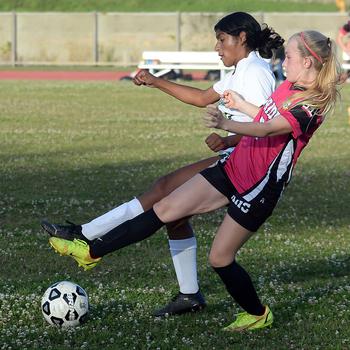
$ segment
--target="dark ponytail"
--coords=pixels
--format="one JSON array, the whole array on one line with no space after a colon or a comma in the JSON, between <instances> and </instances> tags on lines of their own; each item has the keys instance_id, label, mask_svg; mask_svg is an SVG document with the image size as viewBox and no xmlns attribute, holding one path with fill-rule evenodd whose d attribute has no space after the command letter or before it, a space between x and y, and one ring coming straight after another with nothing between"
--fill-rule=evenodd
<instances>
[{"instance_id":1,"label":"dark ponytail","mask_svg":"<svg viewBox=\"0 0 350 350\"><path fill-rule=\"evenodd\" d=\"M266 58L271 58L276 50L283 46L284 40L281 36L272 29L265 24L264 23L257 41L257 49L261 57Z\"/></svg>"},{"instance_id":2,"label":"dark ponytail","mask_svg":"<svg viewBox=\"0 0 350 350\"><path fill-rule=\"evenodd\" d=\"M279 48L284 44L284 39L270 27L268 27L265 23L262 28L259 23L250 14L243 12L236 12L228 15L223 18L215 25L214 30L223 32L233 36L237 36L242 32L246 32L246 43L247 47L254 51L258 51L262 58L271 58L274 50Z\"/></svg>"}]
</instances>

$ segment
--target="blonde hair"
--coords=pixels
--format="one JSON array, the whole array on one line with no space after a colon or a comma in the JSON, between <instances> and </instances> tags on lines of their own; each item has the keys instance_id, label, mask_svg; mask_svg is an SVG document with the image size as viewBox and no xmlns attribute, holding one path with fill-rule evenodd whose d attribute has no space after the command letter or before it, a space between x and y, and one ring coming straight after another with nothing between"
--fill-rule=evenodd
<instances>
[{"instance_id":1,"label":"blonde hair","mask_svg":"<svg viewBox=\"0 0 350 350\"><path fill-rule=\"evenodd\" d=\"M294 102L292 105L306 104L317 110L324 115L333 110L336 102L339 96L338 86L340 83L340 78L341 68L336 56L335 47L335 43L318 31L308 30L293 35L290 39L295 39L298 44L298 49L300 52L302 57L311 57L315 68L318 72L317 76L311 87L304 91L295 94L292 98Z\"/></svg>"}]
</instances>

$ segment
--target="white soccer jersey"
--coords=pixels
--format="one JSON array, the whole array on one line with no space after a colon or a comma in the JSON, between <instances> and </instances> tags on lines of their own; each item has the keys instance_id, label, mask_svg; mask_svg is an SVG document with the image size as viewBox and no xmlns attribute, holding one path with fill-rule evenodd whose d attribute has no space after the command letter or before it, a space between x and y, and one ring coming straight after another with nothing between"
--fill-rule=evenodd
<instances>
[{"instance_id":1,"label":"white soccer jersey","mask_svg":"<svg viewBox=\"0 0 350 350\"><path fill-rule=\"evenodd\" d=\"M268 63L258 56L256 52L252 51L247 57L240 60L237 65L234 71L226 74L223 79L213 85L213 89L220 95L226 90L230 89L238 93L247 101L255 105L260 106L264 104L269 96L272 94L275 88L275 78ZM227 108L223 105L219 103L219 109L230 119L243 122L252 121L247 115L237 110Z\"/></svg>"}]
</instances>

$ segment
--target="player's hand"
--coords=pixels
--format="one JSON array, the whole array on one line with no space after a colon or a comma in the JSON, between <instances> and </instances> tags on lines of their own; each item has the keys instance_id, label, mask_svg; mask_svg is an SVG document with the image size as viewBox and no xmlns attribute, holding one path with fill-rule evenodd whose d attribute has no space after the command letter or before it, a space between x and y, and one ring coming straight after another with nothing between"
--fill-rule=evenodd
<instances>
[{"instance_id":1,"label":"player's hand","mask_svg":"<svg viewBox=\"0 0 350 350\"><path fill-rule=\"evenodd\" d=\"M211 133L206 139L205 141L207 145L212 151L217 152L224 149L228 148L228 146L226 143L226 138L221 136L216 133Z\"/></svg>"},{"instance_id":2,"label":"player's hand","mask_svg":"<svg viewBox=\"0 0 350 350\"><path fill-rule=\"evenodd\" d=\"M212 104L208 104L206 108L206 112L204 116L203 117L204 125L209 128L215 128L224 129L223 125L226 120L221 112L216 105Z\"/></svg>"},{"instance_id":3,"label":"player's hand","mask_svg":"<svg viewBox=\"0 0 350 350\"><path fill-rule=\"evenodd\" d=\"M157 78L151 74L146 70L140 70L135 76L133 79L134 84L140 86L140 85L144 85L150 87L154 87L154 82Z\"/></svg>"},{"instance_id":4,"label":"player's hand","mask_svg":"<svg viewBox=\"0 0 350 350\"><path fill-rule=\"evenodd\" d=\"M232 90L226 90L223 94L223 96L222 96L225 106L226 107L232 109L236 109L240 110L240 104L244 101L243 97L236 92Z\"/></svg>"}]
</instances>

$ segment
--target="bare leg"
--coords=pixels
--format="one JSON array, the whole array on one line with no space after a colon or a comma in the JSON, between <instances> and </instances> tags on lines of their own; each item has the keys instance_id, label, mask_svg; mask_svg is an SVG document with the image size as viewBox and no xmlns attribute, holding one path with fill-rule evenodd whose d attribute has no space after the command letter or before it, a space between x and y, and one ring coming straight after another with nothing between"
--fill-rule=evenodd
<instances>
[{"instance_id":1,"label":"bare leg","mask_svg":"<svg viewBox=\"0 0 350 350\"><path fill-rule=\"evenodd\" d=\"M124 203L87 223L82 225L82 232L84 236L90 240L102 237L105 234L117 226L128 220L132 219L152 207L154 203L155 203L167 195L174 189L186 181L197 173L215 162L219 157L212 157L192 164L179 169L169 174L162 177L155 182L150 189L138 198L135 198L128 202ZM184 221L173 224L169 224L170 232L178 233L179 237L182 238L181 235L185 238L192 237L193 235L191 228L187 221L183 220Z\"/></svg>"},{"instance_id":2,"label":"bare leg","mask_svg":"<svg viewBox=\"0 0 350 350\"><path fill-rule=\"evenodd\" d=\"M180 168L156 180L156 181L151 187L151 188L139 196L138 198L145 212L146 211L152 208L154 204L158 202L169 194L178 187L183 184L188 180L201 171L205 169L216 162L220 158L216 156L214 157L210 157Z\"/></svg>"},{"instance_id":3,"label":"bare leg","mask_svg":"<svg viewBox=\"0 0 350 350\"><path fill-rule=\"evenodd\" d=\"M169 247L180 291L179 298L186 294L190 302L181 303L172 301L166 306L156 311L156 316L162 316L168 313L181 313L200 309L205 306L205 301L199 290L197 271L197 241L188 217L167 224L166 227L168 232L169 242ZM173 190L204 169L215 163L220 157L211 157L181 168L157 180L150 190L139 197L139 199L145 209L150 207L157 201L163 198ZM181 305L180 310L177 306ZM196 305L195 309L192 305ZM172 305L176 306L174 309Z\"/></svg>"},{"instance_id":4,"label":"bare leg","mask_svg":"<svg viewBox=\"0 0 350 350\"><path fill-rule=\"evenodd\" d=\"M91 225L87 225L83 226L84 233L89 233L90 238L95 238L100 237L114 227L125 221L133 218L141 213L150 209L157 202L198 173L216 162L220 158L215 156L183 167L158 179L151 187L150 189L137 198L118 207L104 215L94 220ZM166 224L169 238L169 246L181 294L195 294L199 291L196 256L197 250L197 242L191 226L188 217ZM203 297L199 294L201 304L205 303Z\"/></svg>"},{"instance_id":5,"label":"bare leg","mask_svg":"<svg viewBox=\"0 0 350 350\"><path fill-rule=\"evenodd\" d=\"M94 257L101 257L114 251L148 238L160 229L165 223L177 220L185 216L189 213L190 215L208 212L224 206L228 203L228 199L211 185L202 175L197 174L166 197L154 205L154 207L131 220L127 221L110 231L99 240L96 240L90 244L90 254Z\"/></svg>"},{"instance_id":6,"label":"bare leg","mask_svg":"<svg viewBox=\"0 0 350 350\"><path fill-rule=\"evenodd\" d=\"M261 304L249 275L235 260L236 254L241 247L253 234L253 233L242 227L227 214L217 233L213 242L209 258L211 264L224 283L228 292L242 308L250 314L255 315L263 315L265 311L265 307Z\"/></svg>"},{"instance_id":7,"label":"bare leg","mask_svg":"<svg viewBox=\"0 0 350 350\"><path fill-rule=\"evenodd\" d=\"M152 207L160 220L165 223L168 223L190 215L205 213L215 210L228 204L228 199L208 182L202 175L198 174L176 189Z\"/></svg>"},{"instance_id":8,"label":"bare leg","mask_svg":"<svg viewBox=\"0 0 350 350\"><path fill-rule=\"evenodd\" d=\"M218 230L213 242L209 256L210 264L214 267L220 267L225 266L231 263L235 258L235 256L238 251L243 245L254 233L249 231L241 226L235 221L227 214Z\"/></svg>"}]
</instances>

